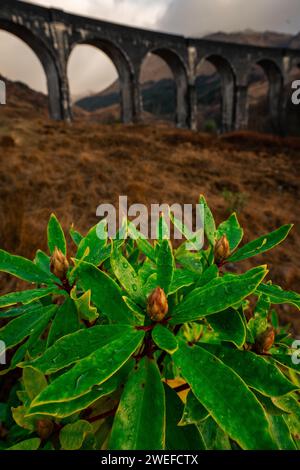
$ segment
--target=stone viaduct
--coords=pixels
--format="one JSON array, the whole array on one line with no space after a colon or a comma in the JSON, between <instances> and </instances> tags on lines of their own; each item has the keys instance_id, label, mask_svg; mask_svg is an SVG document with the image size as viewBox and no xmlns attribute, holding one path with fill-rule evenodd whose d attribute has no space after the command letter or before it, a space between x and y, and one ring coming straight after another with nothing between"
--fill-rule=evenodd
<instances>
[{"instance_id":1,"label":"stone viaduct","mask_svg":"<svg viewBox=\"0 0 300 470\"><path fill-rule=\"evenodd\" d=\"M159 56L166 62L173 72L177 90L176 123L178 127L196 129L196 120L197 100L195 83L197 65L205 59L215 66L221 77L222 89L222 127L224 132L247 127L247 93L249 72L254 64L259 64L265 72L269 82L269 111L275 131L279 132L283 130L285 105L284 87L288 80L288 74L292 67L300 65L300 50L243 45L203 39L198 39L135 28L75 15L56 9L51 9L15 0L0 0L0 29L8 31L23 40L36 54L43 66L47 79L50 117L57 120L71 120L72 116L67 71L68 60L73 49L80 44L92 45L106 53L115 65L119 75L121 90L121 109L123 123L139 122L141 115L142 103L139 80L142 63L149 52Z\"/></svg>"}]
</instances>

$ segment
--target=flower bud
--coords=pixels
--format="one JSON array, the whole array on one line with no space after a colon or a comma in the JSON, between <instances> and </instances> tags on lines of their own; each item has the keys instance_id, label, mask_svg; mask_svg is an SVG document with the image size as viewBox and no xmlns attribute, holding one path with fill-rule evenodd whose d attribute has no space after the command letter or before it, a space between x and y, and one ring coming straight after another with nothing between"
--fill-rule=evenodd
<instances>
[{"instance_id":1,"label":"flower bud","mask_svg":"<svg viewBox=\"0 0 300 470\"><path fill-rule=\"evenodd\" d=\"M262 333L256 338L255 347L256 352L262 354L267 353L272 346L273 346L275 339L275 331L274 329L271 325L266 331Z\"/></svg>"},{"instance_id":2,"label":"flower bud","mask_svg":"<svg viewBox=\"0 0 300 470\"><path fill-rule=\"evenodd\" d=\"M43 440L47 440L53 432L54 426L53 422L51 420L47 419L41 419L36 422L36 431L39 437Z\"/></svg>"},{"instance_id":3,"label":"flower bud","mask_svg":"<svg viewBox=\"0 0 300 470\"><path fill-rule=\"evenodd\" d=\"M157 287L150 295L148 298L147 308L147 312L152 321L160 322L164 319L168 312L168 303L166 295L163 289Z\"/></svg>"},{"instance_id":4,"label":"flower bud","mask_svg":"<svg viewBox=\"0 0 300 470\"><path fill-rule=\"evenodd\" d=\"M223 261L229 257L230 253L230 249L229 242L226 235L224 234L217 242L215 245L214 253L215 257L215 263L219 263Z\"/></svg>"},{"instance_id":5,"label":"flower bud","mask_svg":"<svg viewBox=\"0 0 300 470\"><path fill-rule=\"evenodd\" d=\"M52 255L50 265L50 269L53 274L61 280L65 280L66 276L69 266L69 264L67 259L65 255L56 247Z\"/></svg>"}]
</instances>

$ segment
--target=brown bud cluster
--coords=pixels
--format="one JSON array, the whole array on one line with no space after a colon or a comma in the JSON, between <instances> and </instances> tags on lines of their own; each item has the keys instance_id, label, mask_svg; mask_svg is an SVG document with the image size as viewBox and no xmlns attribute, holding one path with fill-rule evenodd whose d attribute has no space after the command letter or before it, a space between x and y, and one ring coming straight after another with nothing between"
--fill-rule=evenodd
<instances>
[{"instance_id":1,"label":"brown bud cluster","mask_svg":"<svg viewBox=\"0 0 300 470\"><path fill-rule=\"evenodd\" d=\"M69 265L68 261L65 255L56 247L52 255L50 265L50 269L53 274L61 280L65 280Z\"/></svg>"},{"instance_id":2,"label":"brown bud cluster","mask_svg":"<svg viewBox=\"0 0 300 470\"><path fill-rule=\"evenodd\" d=\"M271 325L267 330L259 335L256 339L255 345L255 349L258 354L262 354L267 353L272 346L273 346L275 339L275 331L274 329Z\"/></svg>"},{"instance_id":3,"label":"brown bud cluster","mask_svg":"<svg viewBox=\"0 0 300 470\"><path fill-rule=\"evenodd\" d=\"M163 289L157 287L149 296L147 306L147 312L152 321L157 322L161 322L166 316L168 312L168 303L166 295Z\"/></svg>"},{"instance_id":4,"label":"brown bud cluster","mask_svg":"<svg viewBox=\"0 0 300 470\"><path fill-rule=\"evenodd\" d=\"M54 425L52 421L48 419L41 419L36 422L36 431L38 435L42 440L46 440L50 437L53 432L54 428Z\"/></svg>"},{"instance_id":5,"label":"brown bud cluster","mask_svg":"<svg viewBox=\"0 0 300 470\"><path fill-rule=\"evenodd\" d=\"M215 261L217 264L220 263L228 258L230 254L230 247L229 242L226 235L223 235L217 242L215 245L214 251Z\"/></svg>"}]
</instances>

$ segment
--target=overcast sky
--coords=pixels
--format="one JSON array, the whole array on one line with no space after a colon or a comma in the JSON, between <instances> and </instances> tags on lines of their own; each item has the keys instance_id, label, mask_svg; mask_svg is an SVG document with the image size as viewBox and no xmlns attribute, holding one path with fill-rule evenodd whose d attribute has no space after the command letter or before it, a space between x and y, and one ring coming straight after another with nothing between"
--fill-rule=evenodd
<instances>
[{"instance_id":1,"label":"overcast sky","mask_svg":"<svg viewBox=\"0 0 300 470\"><path fill-rule=\"evenodd\" d=\"M127 24L194 36L201 36L210 32L223 31L240 31L248 28L259 31L270 30L295 34L300 31L300 0L146 0L33 0L29 3L37 3L44 6L51 6L84 15L91 16L111 21L119 21ZM71 90L74 95L81 95L101 90L110 84L116 77L115 69L108 58L103 54L88 46L79 46L73 53L70 60L69 71ZM0 73L12 79L24 81L36 90L46 91L45 78L40 64L32 52L19 40L5 32L0 31Z\"/></svg>"}]
</instances>

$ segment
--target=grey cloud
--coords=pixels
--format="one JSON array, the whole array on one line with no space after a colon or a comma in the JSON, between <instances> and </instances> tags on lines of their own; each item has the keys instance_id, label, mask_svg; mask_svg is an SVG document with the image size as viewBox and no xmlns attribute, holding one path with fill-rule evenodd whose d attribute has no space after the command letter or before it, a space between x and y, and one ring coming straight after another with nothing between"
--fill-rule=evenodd
<instances>
[{"instance_id":1,"label":"grey cloud","mask_svg":"<svg viewBox=\"0 0 300 470\"><path fill-rule=\"evenodd\" d=\"M228 32L244 30L248 28L259 31L271 30L292 33L297 33L300 28L300 5L299 0L253 0L249 1L241 0L172 0L168 8L160 21L160 27L164 30L180 33L187 35L198 36L213 32L220 31Z\"/></svg>"}]
</instances>

